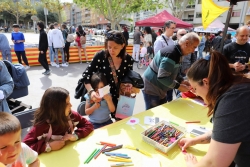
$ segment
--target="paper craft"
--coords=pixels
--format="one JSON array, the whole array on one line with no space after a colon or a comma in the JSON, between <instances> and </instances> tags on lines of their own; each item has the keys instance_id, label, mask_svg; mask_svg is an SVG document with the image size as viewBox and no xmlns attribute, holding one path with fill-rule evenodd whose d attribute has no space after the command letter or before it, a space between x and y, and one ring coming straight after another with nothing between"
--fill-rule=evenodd
<instances>
[{"instance_id":1,"label":"paper craft","mask_svg":"<svg viewBox=\"0 0 250 167\"><path fill-rule=\"evenodd\" d=\"M148 158L144 157L143 160L142 166L145 167L160 167L160 161L156 158Z\"/></svg>"},{"instance_id":2,"label":"paper craft","mask_svg":"<svg viewBox=\"0 0 250 167\"><path fill-rule=\"evenodd\" d=\"M98 89L100 97L102 97L110 92L110 86L108 85L102 88Z\"/></svg>"},{"instance_id":3,"label":"paper craft","mask_svg":"<svg viewBox=\"0 0 250 167\"><path fill-rule=\"evenodd\" d=\"M129 125L135 125L139 123L139 119L137 118L133 118L133 117L126 123Z\"/></svg>"},{"instance_id":4,"label":"paper craft","mask_svg":"<svg viewBox=\"0 0 250 167\"><path fill-rule=\"evenodd\" d=\"M144 119L144 124L149 125L154 125L161 121L166 120L164 121L170 122L168 120L157 117L155 117L145 116Z\"/></svg>"}]
</instances>

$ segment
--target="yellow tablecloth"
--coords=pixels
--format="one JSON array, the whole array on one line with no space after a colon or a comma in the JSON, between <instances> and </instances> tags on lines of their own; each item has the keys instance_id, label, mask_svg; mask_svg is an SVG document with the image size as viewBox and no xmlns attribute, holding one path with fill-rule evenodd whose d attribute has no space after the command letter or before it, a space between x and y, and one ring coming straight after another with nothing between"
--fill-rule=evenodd
<instances>
[{"instance_id":1,"label":"yellow tablecloth","mask_svg":"<svg viewBox=\"0 0 250 167\"><path fill-rule=\"evenodd\" d=\"M209 123L209 119L206 115L208 110L203 106L199 105L188 99L179 99L138 114L133 116L134 117L140 120L139 124L133 126L126 124L130 118L125 119L100 129L96 130L87 137L76 142L68 142L65 147L58 151L53 151L49 153L42 153L39 157L42 167L77 167L81 166L102 167L106 167L115 162L109 162L107 157L102 154L95 160L93 159L88 165L83 163L95 148L99 148L103 147L98 145L95 143L102 141L118 144L131 145L146 151L150 153L155 158L159 159L162 167L178 167L185 166L184 156L177 145L165 155L156 151L153 147L142 140L141 134L145 129L151 127L144 124L144 116L152 116L164 118L173 122L177 123L181 126L186 127L186 121L202 121L197 125L211 128L213 124ZM131 157L135 167L142 167L143 160L146 156L136 151L123 148L113 152L126 153ZM193 153L199 159L204 156L208 148L208 145L197 145L186 150L190 153Z\"/></svg>"}]
</instances>

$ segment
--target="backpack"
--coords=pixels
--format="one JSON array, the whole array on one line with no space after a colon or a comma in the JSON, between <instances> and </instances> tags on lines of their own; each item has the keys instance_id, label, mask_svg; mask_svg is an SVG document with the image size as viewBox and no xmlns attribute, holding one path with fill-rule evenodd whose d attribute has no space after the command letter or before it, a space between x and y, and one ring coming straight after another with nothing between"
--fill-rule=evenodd
<instances>
[{"instance_id":1,"label":"backpack","mask_svg":"<svg viewBox=\"0 0 250 167\"><path fill-rule=\"evenodd\" d=\"M80 43L83 44L81 45L86 44L86 36L81 35L80 38Z\"/></svg>"},{"instance_id":2,"label":"backpack","mask_svg":"<svg viewBox=\"0 0 250 167\"><path fill-rule=\"evenodd\" d=\"M67 37L66 41L71 43L72 42L74 41L74 37L73 34L68 34Z\"/></svg>"}]
</instances>

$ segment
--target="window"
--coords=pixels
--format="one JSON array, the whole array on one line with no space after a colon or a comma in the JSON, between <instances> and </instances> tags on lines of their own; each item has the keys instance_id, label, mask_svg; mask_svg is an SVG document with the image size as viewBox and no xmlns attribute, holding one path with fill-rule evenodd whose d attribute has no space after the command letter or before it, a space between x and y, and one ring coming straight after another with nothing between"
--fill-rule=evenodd
<instances>
[{"instance_id":1,"label":"window","mask_svg":"<svg viewBox=\"0 0 250 167\"><path fill-rule=\"evenodd\" d=\"M240 17L241 11L233 11L232 13L232 17Z\"/></svg>"},{"instance_id":2,"label":"window","mask_svg":"<svg viewBox=\"0 0 250 167\"><path fill-rule=\"evenodd\" d=\"M202 17L202 13L198 12L196 14L196 18L201 18Z\"/></svg>"},{"instance_id":3,"label":"window","mask_svg":"<svg viewBox=\"0 0 250 167\"><path fill-rule=\"evenodd\" d=\"M201 4L201 0L198 0L198 4Z\"/></svg>"}]
</instances>

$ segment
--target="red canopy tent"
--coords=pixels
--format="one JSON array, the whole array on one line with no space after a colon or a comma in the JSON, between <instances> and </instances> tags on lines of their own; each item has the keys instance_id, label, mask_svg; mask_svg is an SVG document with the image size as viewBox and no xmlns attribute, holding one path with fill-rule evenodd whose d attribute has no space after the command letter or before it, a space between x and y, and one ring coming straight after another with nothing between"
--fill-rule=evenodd
<instances>
[{"instance_id":1,"label":"red canopy tent","mask_svg":"<svg viewBox=\"0 0 250 167\"><path fill-rule=\"evenodd\" d=\"M176 22L176 27L179 28L189 28L193 27L193 25L185 22L175 17L169 13L165 10L161 12L156 15L151 17L140 21L135 22L135 25L138 26L149 26L160 27L164 27L164 23L169 20L171 20L175 22Z\"/></svg>"}]
</instances>

